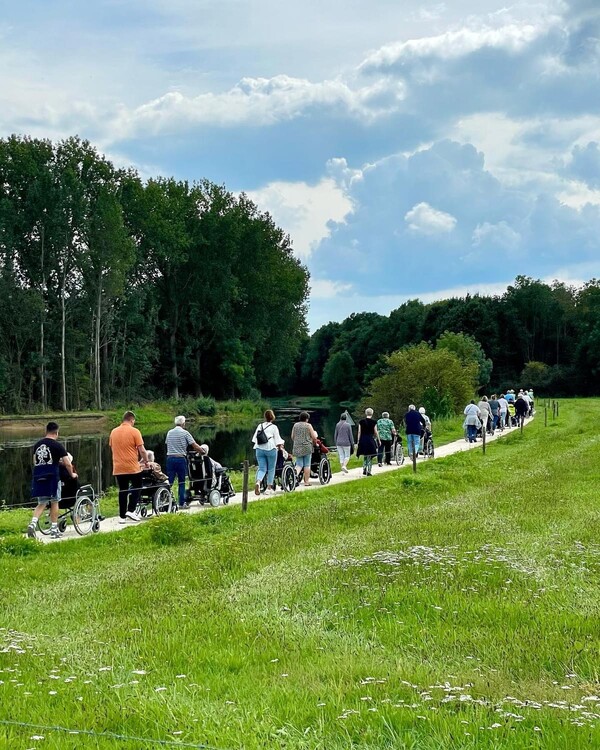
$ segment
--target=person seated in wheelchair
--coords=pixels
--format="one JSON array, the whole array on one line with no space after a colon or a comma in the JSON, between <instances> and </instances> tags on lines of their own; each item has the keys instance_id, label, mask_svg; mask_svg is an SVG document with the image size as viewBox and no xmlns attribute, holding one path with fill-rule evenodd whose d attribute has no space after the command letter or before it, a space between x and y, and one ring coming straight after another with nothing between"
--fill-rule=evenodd
<instances>
[{"instance_id":1,"label":"person seated in wheelchair","mask_svg":"<svg viewBox=\"0 0 600 750\"><path fill-rule=\"evenodd\" d=\"M311 475L313 478L318 476L319 467L323 457L329 453L329 449L325 445L316 432L315 431L316 441L311 458Z\"/></svg>"},{"instance_id":2,"label":"person seated in wheelchair","mask_svg":"<svg viewBox=\"0 0 600 750\"><path fill-rule=\"evenodd\" d=\"M421 439L419 451L420 454L424 454L425 446L428 440L432 438L432 426L431 421L429 417L426 413L426 409L423 406L419 408L419 412L425 421L425 425L421 431Z\"/></svg>"},{"instance_id":3,"label":"person seated in wheelchair","mask_svg":"<svg viewBox=\"0 0 600 750\"><path fill-rule=\"evenodd\" d=\"M155 460L155 455L153 450L147 450L147 467L145 462L140 459L140 464L142 467L142 480L152 480L156 483L163 483L168 482L168 477L162 470L160 465Z\"/></svg>"},{"instance_id":4,"label":"person seated in wheelchair","mask_svg":"<svg viewBox=\"0 0 600 750\"><path fill-rule=\"evenodd\" d=\"M218 461L209 456L209 446L201 443L199 451L188 451L188 468L190 480L190 488L189 493L190 499L198 498L202 503L212 490L218 490L224 502L235 495L226 467L222 466Z\"/></svg>"}]
</instances>

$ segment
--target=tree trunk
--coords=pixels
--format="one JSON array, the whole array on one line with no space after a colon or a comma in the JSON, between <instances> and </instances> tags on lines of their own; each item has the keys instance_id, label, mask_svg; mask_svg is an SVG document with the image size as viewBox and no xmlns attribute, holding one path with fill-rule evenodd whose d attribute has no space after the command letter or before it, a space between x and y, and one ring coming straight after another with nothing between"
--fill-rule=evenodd
<instances>
[{"instance_id":1,"label":"tree trunk","mask_svg":"<svg viewBox=\"0 0 600 750\"><path fill-rule=\"evenodd\" d=\"M102 407L101 382L100 353L101 310L102 291L101 274L98 281L98 290L97 301L94 350L95 378L95 394L96 408L100 410Z\"/></svg>"},{"instance_id":2,"label":"tree trunk","mask_svg":"<svg viewBox=\"0 0 600 750\"><path fill-rule=\"evenodd\" d=\"M66 378L65 342L66 332L66 317L65 294L65 278L63 274L63 281L61 291L61 379L62 401L62 410L67 411Z\"/></svg>"}]
</instances>

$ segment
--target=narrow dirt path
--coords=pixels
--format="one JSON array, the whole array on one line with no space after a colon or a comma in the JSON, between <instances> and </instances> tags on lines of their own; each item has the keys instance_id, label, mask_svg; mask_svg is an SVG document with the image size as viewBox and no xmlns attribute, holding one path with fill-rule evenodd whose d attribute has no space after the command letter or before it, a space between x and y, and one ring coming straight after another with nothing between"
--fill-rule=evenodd
<instances>
[{"instance_id":1,"label":"narrow dirt path","mask_svg":"<svg viewBox=\"0 0 600 750\"><path fill-rule=\"evenodd\" d=\"M368 478L363 477L362 467L350 469L347 475L340 472L334 473L328 485L320 485L317 480L313 480L311 486L307 487L300 485L294 492L304 492L313 491L358 480L369 481ZM473 444L461 439L436 448L434 460L442 459L448 456L461 452L482 449L482 444L481 440ZM107 518L101 522L99 533L107 533L121 531L140 524L133 522L125 524L120 524L117 517ZM402 466L393 465L378 467L375 463L373 469L373 476L393 471L412 469L412 462L407 458ZM81 538L71 524L59 540L53 540L38 533L38 538L45 543ZM493 436L487 436L487 443L493 442L508 434L514 433L520 428L508 428L501 432L497 431ZM212 509L210 505L201 505L195 502L191 508L177 512L193 514ZM263 495L255 496L253 489L253 483L251 478L249 494L249 502L269 499ZM235 497L230 500L229 505L241 505L241 492L238 492ZM430 459L418 458L418 464L425 462ZM533 417L525 420L525 426L532 421ZM276 493L281 495L281 490Z\"/></svg>"}]
</instances>

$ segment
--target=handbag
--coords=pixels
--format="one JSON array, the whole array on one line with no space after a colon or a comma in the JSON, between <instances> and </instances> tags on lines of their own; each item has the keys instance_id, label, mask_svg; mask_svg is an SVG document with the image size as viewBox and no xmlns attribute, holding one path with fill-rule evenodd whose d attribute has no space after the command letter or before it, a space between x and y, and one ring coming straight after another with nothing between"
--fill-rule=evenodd
<instances>
[{"instance_id":1,"label":"handbag","mask_svg":"<svg viewBox=\"0 0 600 750\"><path fill-rule=\"evenodd\" d=\"M269 438L266 434L264 426L261 424L257 432L256 441L258 445L264 445L268 443Z\"/></svg>"}]
</instances>

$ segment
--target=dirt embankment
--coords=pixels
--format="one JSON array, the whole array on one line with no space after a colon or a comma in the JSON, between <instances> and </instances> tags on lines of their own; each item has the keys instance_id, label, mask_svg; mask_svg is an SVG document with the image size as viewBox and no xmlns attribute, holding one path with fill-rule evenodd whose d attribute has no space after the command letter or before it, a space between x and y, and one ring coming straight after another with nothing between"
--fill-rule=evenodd
<instances>
[{"instance_id":1,"label":"dirt embankment","mask_svg":"<svg viewBox=\"0 0 600 750\"><path fill-rule=\"evenodd\" d=\"M59 424L61 433L69 433L76 432L80 434L105 432L109 429L110 425L108 416L100 414L90 414L86 415L65 415L64 417L47 415L43 416L0 417L0 433L11 434L43 433L49 420L54 420Z\"/></svg>"}]
</instances>

